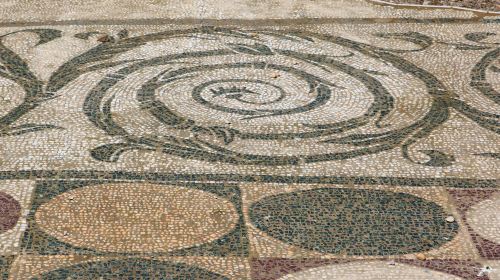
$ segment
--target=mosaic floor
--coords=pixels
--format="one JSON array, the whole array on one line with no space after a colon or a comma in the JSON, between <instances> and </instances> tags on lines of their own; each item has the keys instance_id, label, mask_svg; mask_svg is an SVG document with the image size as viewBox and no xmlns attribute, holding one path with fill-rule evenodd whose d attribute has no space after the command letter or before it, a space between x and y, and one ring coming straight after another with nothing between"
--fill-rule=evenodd
<instances>
[{"instance_id":1,"label":"mosaic floor","mask_svg":"<svg viewBox=\"0 0 500 280\"><path fill-rule=\"evenodd\" d=\"M311 4L284 11L286 0L268 8L279 16L274 19L258 12L260 8L248 1L248 13L236 18L237 11L222 7L213 19L197 19L198 10L178 7L179 15L161 19L162 10L148 5L157 13L122 15L119 8L103 17L81 13L50 14L66 7L33 9L32 16L18 12L19 0L0 5L0 83L0 279L247 279L260 280L339 279L406 280L429 279L500 279L500 16L453 10L402 10L361 0L331 0L324 6L340 8L324 11ZM217 13L213 5L203 11L209 16Z\"/></svg>"},{"instance_id":2,"label":"mosaic floor","mask_svg":"<svg viewBox=\"0 0 500 280\"><path fill-rule=\"evenodd\" d=\"M402 5L416 5L424 7L435 7L444 6L458 8L463 8L479 10L486 11L493 11L500 12L500 2L497 0L373 0L375 1L379 1L380 3L384 3Z\"/></svg>"}]
</instances>

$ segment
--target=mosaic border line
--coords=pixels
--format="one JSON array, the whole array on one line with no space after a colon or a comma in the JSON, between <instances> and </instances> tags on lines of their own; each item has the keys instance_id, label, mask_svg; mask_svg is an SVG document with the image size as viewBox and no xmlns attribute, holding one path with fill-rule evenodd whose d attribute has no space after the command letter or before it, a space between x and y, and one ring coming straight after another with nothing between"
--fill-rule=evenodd
<instances>
[{"instance_id":1,"label":"mosaic border line","mask_svg":"<svg viewBox=\"0 0 500 280\"><path fill-rule=\"evenodd\" d=\"M491 23L500 24L500 18L489 18L487 19L479 17L463 18L454 18L449 18L310 18L288 19L203 19L189 18L175 19L167 18L163 19L159 18L143 19L127 19L123 20L117 19L91 20L72 20L50 21L22 21L0 22L0 27L18 27L41 26L67 26L76 25L80 26L93 25L164 25L168 24L189 25L215 25L219 26L238 25L254 26L277 25L318 24L327 24L331 23L340 24L373 24L396 23L442 24L458 24L481 23Z\"/></svg>"},{"instance_id":2,"label":"mosaic border line","mask_svg":"<svg viewBox=\"0 0 500 280\"><path fill-rule=\"evenodd\" d=\"M500 188L500 179L483 179L461 178L452 177L448 178L437 178L385 177L353 176L298 176L264 175L219 174L211 173L202 174L172 173L138 172L87 170L89 171L63 170L59 171L53 170L33 170L31 171L0 171L0 180L15 179L80 179L119 180L150 180L170 182L250 182L273 183L289 183L330 184L376 185L401 186L418 186L422 187L431 186L442 186L452 188Z\"/></svg>"}]
</instances>

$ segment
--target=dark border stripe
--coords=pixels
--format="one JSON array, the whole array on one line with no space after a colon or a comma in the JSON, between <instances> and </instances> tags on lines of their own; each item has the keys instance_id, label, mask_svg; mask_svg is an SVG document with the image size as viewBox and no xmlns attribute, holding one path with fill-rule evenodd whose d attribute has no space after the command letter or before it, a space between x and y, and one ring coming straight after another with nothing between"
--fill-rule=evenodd
<instances>
[{"instance_id":1,"label":"dark border stripe","mask_svg":"<svg viewBox=\"0 0 500 280\"><path fill-rule=\"evenodd\" d=\"M317 24L324 24L333 23L344 24L403 23L443 24L457 24L480 23L500 23L500 18L485 19L480 17L473 17L469 18L309 18L287 19L198 19L194 18L174 19L118 19L90 20L86 19L78 20L46 21L22 21L0 22L0 27L16 27L39 26L67 26L76 25L80 26L89 25L161 25L168 24L191 25L242 25L254 26L277 25Z\"/></svg>"},{"instance_id":2,"label":"dark border stripe","mask_svg":"<svg viewBox=\"0 0 500 280\"><path fill-rule=\"evenodd\" d=\"M456 188L498 188L500 185L500 179L477 179L452 177L446 178L422 178L400 177L380 177L358 176L292 176L270 175L250 175L228 174L189 174L133 172L115 171L112 172L91 170L87 171L65 170L60 171L48 170L34 170L32 171L0 171L0 180L15 179L87 179L110 180L136 180L178 182L251 182L274 183L298 183L303 184L307 183L318 184L344 184L367 185L411 186L418 186L422 187L433 186L440 186Z\"/></svg>"}]
</instances>

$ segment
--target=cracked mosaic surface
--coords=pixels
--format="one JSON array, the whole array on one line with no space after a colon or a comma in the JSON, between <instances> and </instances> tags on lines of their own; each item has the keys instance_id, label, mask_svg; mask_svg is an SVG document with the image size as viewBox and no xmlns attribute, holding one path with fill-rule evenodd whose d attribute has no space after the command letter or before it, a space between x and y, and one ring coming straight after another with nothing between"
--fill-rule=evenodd
<instances>
[{"instance_id":1,"label":"cracked mosaic surface","mask_svg":"<svg viewBox=\"0 0 500 280\"><path fill-rule=\"evenodd\" d=\"M239 18L229 20L236 10L220 6L218 17L198 22L180 14L161 19L161 7L148 18L114 9L114 17L90 15L84 9L55 18L51 12L34 11L30 17L18 12L17 2L11 5L12 13L0 21L0 269L0 279L438 279L498 279L500 274L499 182L500 136L500 22L498 17L476 18L472 12L445 10L400 10L353 0L351 16L338 17L350 7L336 0L326 4L341 10L317 12L318 3L291 9L304 16L293 16L283 8L274 21L264 14L256 18L258 5ZM289 4L278 2L267 13ZM322 19L304 19L308 12ZM212 6L205 14L216 13ZM65 8L54 5L54 12Z\"/></svg>"}]
</instances>

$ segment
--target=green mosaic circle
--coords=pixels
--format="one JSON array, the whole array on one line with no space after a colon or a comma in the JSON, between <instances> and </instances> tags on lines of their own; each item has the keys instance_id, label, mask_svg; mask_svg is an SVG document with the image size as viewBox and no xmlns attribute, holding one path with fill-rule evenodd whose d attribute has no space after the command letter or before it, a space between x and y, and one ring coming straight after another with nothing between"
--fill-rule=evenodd
<instances>
[{"instance_id":1,"label":"green mosaic circle","mask_svg":"<svg viewBox=\"0 0 500 280\"><path fill-rule=\"evenodd\" d=\"M437 204L409 194L375 190L360 190L336 188L322 188L275 195L264 198L251 206L249 212L251 221L257 228L271 236L284 242L307 249L327 253L354 255L389 255L404 254L428 250L439 247L450 240L457 234L458 226L456 222L449 223L445 221L448 214Z\"/></svg>"},{"instance_id":2,"label":"green mosaic circle","mask_svg":"<svg viewBox=\"0 0 500 280\"><path fill-rule=\"evenodd\" d=\"M68 267L62 268L42 274L41 276L32 278L33 279L50 279L54 280L61 279L135 279L160 279L164 280L189 279L215 279L224 280L229 279L223 276L200 268L188 266L183 264L177 264L155 260L142 259L136 258L130 258L132 259L112 260L97 262L83 263Z\"/></svg>"}]
</instances>

